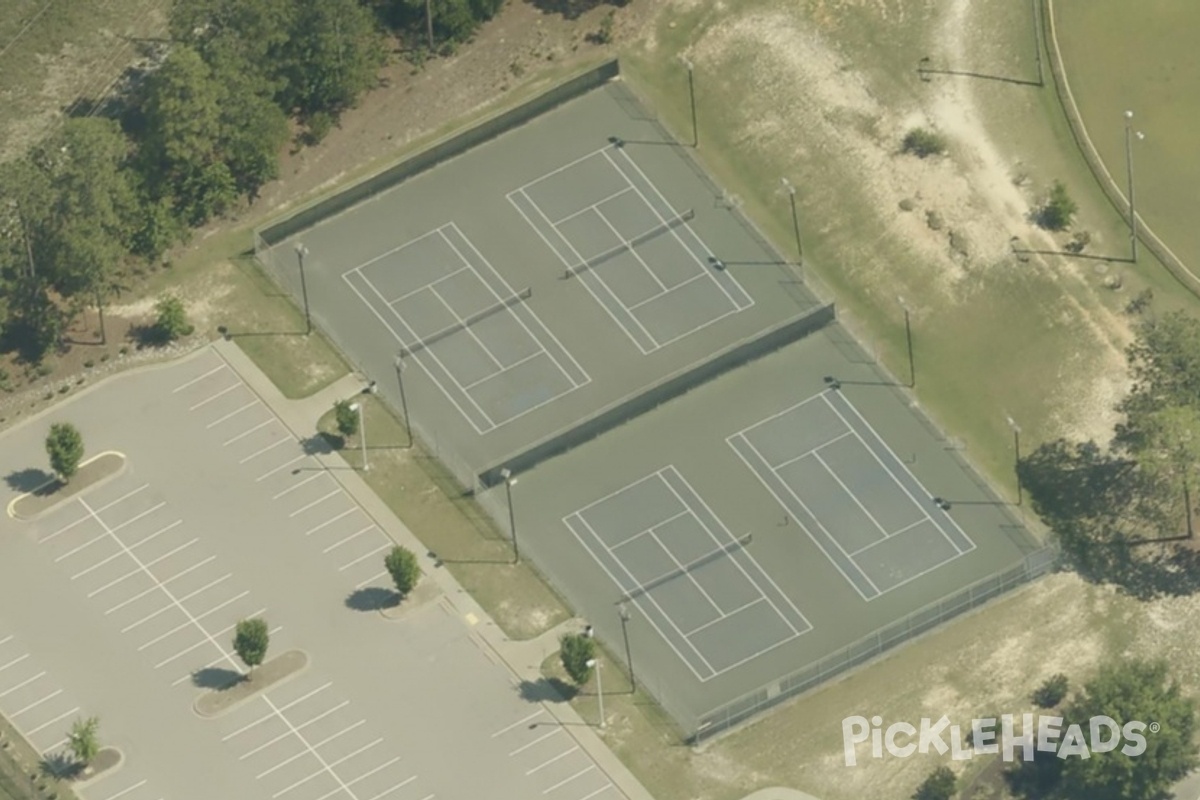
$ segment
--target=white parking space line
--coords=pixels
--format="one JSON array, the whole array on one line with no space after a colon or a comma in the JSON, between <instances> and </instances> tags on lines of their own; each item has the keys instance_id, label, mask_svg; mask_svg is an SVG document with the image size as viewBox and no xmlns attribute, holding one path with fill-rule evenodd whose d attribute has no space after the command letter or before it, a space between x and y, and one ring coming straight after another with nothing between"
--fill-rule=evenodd
<instances>
[{"instance_id":1,"label":"white parking space line","mask_svg":"<svg viewBox=\"0 0 1200 800\"><path fill-rule=\"evenodd\" d=\"M173 608L174 606L167 604L159 609L128 625L120 631L123 634L160 615ZM183 602L231 577L232 573L231 572L180 598L180 602Z\"/></svg>"},{"instance_id":2,"label":"white parking space line","mask_svg":"<svg viewBox=\"0 0 1200 800\"><path fill-rule=\"evenodd\" d=\"M613 783L609 782L603 786L579 799L580 800L588 800L600 794L613 787Z\"/></svg>"},{"instance_id":3,"label":"white parking space line","mask_svg":"<svg viewBox=\"0 0 1200 800\"><path fill-rule=\"evenodd\" d=\"M87 597L91 598L122 582L128 578L141 573L140 567L136 567L133 570L110 582L99 588L88 593Z\"/></svg>"},{"instance_id":4,"label":"white parking space line","mask_svg":"<svg viewBox=\"0 0 1200 800\"><path fill-rule=\"evenodd\" d=\"M309 457L307 454L302 454L282 464L259 476L255 481L257 483L295 463Z\"/></svg>"},{"instance_id":5,"label":"white parking space line","mask_svg":"<svg viewBox=\"0 0 1200 800\"><path fill-rule=\"evenodd\" d=\"M13 635L9 635L2 639L0 639L0 645L3 645L10 641L14 638Z\"/></svg>"},{"instance_id":6,"label":"white parking space line","mask_svg":"<svg viewBox=\"0 0 1200 800\"><path fill-rule=\"evenodd\" d=\"M308 477L296 484L272 496L271 500L276 500L312 481L325 476L325 472L318 472L313 475Z\"/></svg>"},{"instance_id":7,"label":"white parking space line","mask_svg":"<svg viewBox=\"0 0 1200 800\"><path fill-rule=\"evenodd\" d=\"M341 572L369 558L389 549L389 545L381 545L380 547L357 558L352 561L345 564L338 568L338 571Z\"/></svg>"},{"instance_id":8,"label":"white parking space line","mask_svg":"<svg viewBox=\"0 0 1200 800\"><path fill-rule=\"evenodd\" d=\"M532 741L512 751L508 755L511 757L516 755L532 747L550 737L562 732L562 728L552 728L550 731L538 737Z\"/></svg>"},{"instance_id":9,"label":"white parking space line","mask_svg":"<svg viewBox=\"0 0 1200 800\"><path fill-rule=\"evenodd\" d=\"M327 494L294 511L289 514L289 518L293 518L307 510L340 493L340 489L336 488Z\"/></svg>"},{"instance_id":10,"label":"white parking space line","mask_svg":"<svg viewBox=\"0 0 1200 800\"><path fill-rule=\"evenodd\" d=\"M417 779L417 776L415 775L384 791L379 793L368 799L369 800L378 800L402 788ZM423 800L430 800L435 796L431 794Z\"/></svg>"},{"instance_id":11,"label":"white parking space line","mask_svg":"<svg viewBox=\"0 0 1200 800\"><path fill-rule=\"evenodd\" d=\"M545 713L544 709L535 712L509 725L491 734L491 738L496 738Z\"/></svg>"},{"instance_id":12,"label":"white parking space line","mask_svg":"<svg viewBox=\"0 0 1200 800\"><path fill-rule=\"evenodd\" d=\"M64 737L64 738L47 747L42 753L44 755L48 754L68 744L69 739Z\"/></svg>"},{"instance_id":13,"label":"white parking space line","mask_svg":"<svg viewBox=\"0 0 1200 800\"><path fill-rule=\"evenodd\" d=\"M201 669L210 669L225 660L226 656L232 656L234 653L222 651L222 655L216 659L205 664ZM171 686L176 686L186 681L193 680L196 674L199 670L193 670L172 682ZM268 636L275 636L278 632L282 630L282 626L277 626L268 631ZM221 635L232 630L236 626L231 626L216 634ZM201 645L196 645L188 650L194 649ZM167 661L174 660L173 657Z\"/></svg>"},{"instance_id":14,"label":"white parking space line","mask_svg":"<svg viewBox=\"0 0 1200 800\"><path fill-rule=\"evenodd\" d=\"M110 562L124 554L118 551L97 563L71 576L70 580L75 580ZM150 541L163 533L172 529L183 523L182 519L163 528L147 537L132 545L131 548L136 548Z\"/></svg>"},{"instance_id":15,"label":"white parking space line","mask_svg":"<svg viewBox=\"0 0 1200 800\"><path fill-rule=\"evenodd\" d=\"M238 760L244 760L252 756L275 743L291 735L291 731L285 731L267 742L240 756ZM301 724L297 729L301 730L334 713L349 705L349 701L344 701L338 705Z\"/></svg>"},{"instance_id":16,"label":"white parking space line","mask_svg":"<svg viewBox=\"0 0 1200 800\"><path fill-rule=\"evenodd\" d=\"M29 658L29 654L25 654L7 663L0 667L0 672L3 672L4 670L21 662L28 658Z\"/></svg>"},{"instance_id":17,"label":"white parking space line","mask_svg":"<svg viewBox=\"0 0 1200 800\"><path fill-rule=\"evenodd\" d=\"M194 411L230 392L238 388L242 385L240 381L195 404L188 409L189 412Z\"/></svg>"},{"instance_id":18,"label":"white parking space line","mask_svg":"<svg viewBox=\"0 0 1200 800\"><path fill-rule=\"evenodd\" d=\"M321 686L277 709L272 706L272 713L264 715L254 722L250 723L223 737L221 741L227 741L233 738L267 720L275 718L279 712L285 711L319 693L330 687L333 682L327 682Z\"/></svg>"},{"instance_id":19,"label":"white parking space line","mask_svg":"<svg viewBox=\"0 0 1200 800\"><path fill-rule=\"evenodd\" d=\"M277 713L282 721L292 730L303 745L318 761L326 772L335 779L341 788L347 792L353 800L357 800L357 796L353 792L337 774L330 770L327 762L313 747L308 741L283 714L279 713L278 709L269 697L263 696L263 700ZM272 796L277 797L304 782L304 780Z\"/></svg>"},{"instance_id":20,"label":"white parking space line","mask_svg":"<svg viewBox=\"0 0 1200 800\"><path fill-rule=\"evenodd\" d=\"M360 775L353 780L347 783L347 786L352 786L394 764L402 759L397 756L384 763ZM321 800L340 790L339 788L317 800ZM417 776L413 776L413 778L408 779L405 783L409 782Z\"/></svg>"},{"instance_id":21,"label":"white parking space line","mask_svg":"<svg viewBox=\"0 0 1200 800\"><path fill-rule=\"evenodd\" d=\"M375 528L374 524L371 524L344 538L334 544L327 547L321 552L325 555L334 549Z\"/></svg>"},{"instance_id":22,"label":"white parking space line","mask_svg":"<svg viewBox=\"0 0 1200 800\"><path fill-rule=\"evenodd\" d=\"M47 542L55 538L59 535L92 518L92 513L89 514L67 525L55 532L37 541L40 544ZM93 513L98 513L108 509L115 505L144 490L150 486L146 483L98 509Z\"/></svg>"},{"instance_id":23,"label":"white parking space line","mask_svg":"<svg viewBox=\"0 0 1200 800\"><path fill-rule=\"evenodd\" d=\"M195 617L196 622L207 617L225 607L243 598L249 594L248 589L235 596L226 600L215 607ZM175 628L144 644L137 648L139 652L163 639L188 626L191 622L184 622Z\"/></svg>"},{"instance_id":24,"label":"white parking space line","mask_svg":"<svg viewBox=\"0 0 1200 800\"><path fill-rule=\"evenodd\" d=\"M367 720L361 720L353 725L313 745L309 745L310 751L302 751L288 758L256 776L256 778L260 779L297 760L310 754L316 755L317 748L364 724ZM332 767L336 766L337 762L325 766L325 770L319 770L316 774L326 770L333 774ZM291 733L298 735L303 726L292 729Z\"/></svg>"},{"instance_id":25,"label":"white parking space line","mask_svg":"<svg viewBox=\"0 0 1200 800\"><path fill-rule=\"evenodd\" d=\"M259 401L255 399L213 421L206 425L206 430L214 428L243 412L257 405Z\"/></svg>"},{"instance_id":26,"label":"white parking space line","mask_svg":"<svg viewBox=\"0 0 1200 800\"><path fill-rule=\"evenodd\" d=\"M335 522L353 513L358 510L356 506L348 509L340 513L334 517L306 531L305 536L309 536ZM322 498L322 500L326 499L330 496L337 493L337 489L334 492ZM304 509L299 510L303 511Z\"/></svg>"},{"instance_id":27,"label":"white parking space line","mask_svg":"<svg viewBox=\"0 0 1200 800\"><path fill-rule=\"evenodd\" d=\"M272 417L229 439L222 443L223 446L227 446L245 437L262 428L275 422L275 419Z\"/></svg>"},{"instance_id":28,"label":"white parking space line","mask_svg":"<svg viewBox=\"0 0 1200 800\"><path fill-rule=\"evenodd\" d=\"M354 589L360 589L389 574L386 570L380 572L361 582L355 585Z\"/></svg>"},{"instance_id":29,"label":"white parking space line","mask_svg":"<svg viewBox=\"0 0 1200 800\"><path fill-rule=\"evenodd\" d=\"M535 773L571 754L579 750L579 746L575 745L531 769L525 772L527 776Z\"/></svg>"},{"instance_id":30,"label":"white parking space line","mask_svg":"<svg viewBox=\"0 0 1200 800\"><path fill-rule=\"evenodd\" d=\"M147 780L143 779L143 780L133 785L104 799L106 800L114 800L131 792L147 783Z\"/></svg>"},{"instance_id":31,"label":"white parking space line","mask_svg":"<svg viewBox=\"0 0 1200 800\"><path fill-rule=\"evenodd\" d=\"M53 562L57 563L76 554L98 542L103 541L107 538L107 533L101 533L61 555L55 558Z\"/></svg>"},{"instance_id":32,"label":"white parking space line","mask_svg":"<svg viewBox=\"0 0 1200 800\"><path fill-rule=\"evenodd\" d=\"M13 713L8 715L10 721L24 713L61 694L63 690L59 689L45 696L39 700Z\"/></svg>"},{"instance_id":33,"label":"white parking space line","mask_svg":"<svg viewBox=\"0 0 1200 800\"><path fill-rule=\"evenodd\" d=\"M44 671L43 671L12 687L0 694L0 699L38 680L48 674Z\"/></svg>"},{"instance_id":34,"label":"white parking space line","mask_svg":"<svg viewBox=\"0 0 1200 800\"><path fill-rule=\"evenodd\" d=\"M216 373L226 368L226 365L223 364L212 369L198 377L188 381L172 390L172 394L177 393L191 386Z\"/></svg>"},{"instance_id":35,"label":"white parking space line","mask_svg":"<svg viewBox=\"0 0 1200 800\"><path fill-rule=\"evenodd\" d=\"M592 764L573 775L543 790L542 794L545 795L596 769L595 764Z\"/></svg>"},{"instance_id":36,"label":"white parking space line","mask_svg":"<svg viewBox=\"0 0 1200 800\"><path fill-rule=\"evenodd\" d=\"M153 586L127 599L105 611L106 616L158 589L160 585L164 586L181 577L204 566L209 563L215 560L216 556L209 556L209 557L187 568L167 579L163 581L158 585Z\"/></svg>"},{"instance_id":37,"label":"white parking space line","mask_svg":"<svg viewBox=\"0 0 1200 800\"><path fill-rule=\"evenodd\" d=\"M206 638L154 665L154 669L158 669L207 643L213 644L221 655L216 661L209 664L210 667L223 661L228 661L232 664L237 672L242 673L241 667L233 659L233 654L215 641L214 636L222 636L233 631L236 626L236 623L216 632L214 635L208 635L200 625L195 626L206 634ZM261 609L246 618L254 618L264 613L266 609Z\"/></svg>"},{"instance_id":38,"label":"white parking space line","mask_svg":"<svg viewBox=\"0 0 1200 800\"><path fill-rule=\"evenodd\" d=\"M381 737L368 744L363 746L349 754L332 763L330 766L335 767L347 761L376 746L385 740Z\"/></svg>"},{"instance_id":39,"label":"white parking space line","mask_svg":"<svg viewBox=\"0 0 1200 800\"><path fill-rule=\"evenodd\" d=\"M30 738L41 731L79 712L80 707L75 707L70 710L42 724L26 733L26 738Z\"/></svg>"},{"instance_id":40,"label":"white parking space line","mask_svg":"<svg viewBox=\"0 0 1200 800\"><path fill-rule=\"evenodd\" d=\"M289 437L285 437L267 446L244 458L239 461L239 464L244 464L273 449L284 444L293 442L294 440Z\"/></svg>"}]
</instances>

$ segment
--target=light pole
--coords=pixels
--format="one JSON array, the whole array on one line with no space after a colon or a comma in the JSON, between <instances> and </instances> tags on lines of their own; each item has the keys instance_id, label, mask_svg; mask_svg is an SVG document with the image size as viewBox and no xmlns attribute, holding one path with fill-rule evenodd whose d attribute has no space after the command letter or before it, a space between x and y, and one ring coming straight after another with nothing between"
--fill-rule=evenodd
<instances>
[{"instance_id":1,"label":"light pole","mask_svg":"<svg viewBox=\"0 0 1200 800\"><path fill-rule=\"evenodd\" d=\"M520 561L520 557L514 509L512 499L512 486L517 485L518 479L512 475L511 469L506 468L502 468L499 473L504 481L506 490L506 496L509 514L510 526L510 530L513 546L513 564L518 564Z\"/></svg>"},{"instance_id":2,"label":"light pole","mask_svg":"<svg viewBox=\"0 0 1200 800\"><path fill-rule=\"evenodd\" d=\"M359 432L363 464L362 468L364 472L369 470L365 430L365 423L364 408L362 403L355 403L350 405L350 409L358 413L359 419Z\"/></svg>"},{"instance_id":3,"label":"light pole","mask_svg":"<svg viewBox=\"0 0 1200 800\"><path fill-rule=\"evenodd\" d=\"M295 249L298 259L302 291L306 322L306 335L311 334L312 328L304 265L304 259L309 253L308 248L301 243L297 243Z\"/></svg>"},{"instance_id":4,"label":"light pole","mask_svg":"<svg viewBox=\"0 0 1200 800\"><path fill-rule=\"evenodd\" d=\"M910 310L903 298L898 296L897 299L903 310L906 336L907 352L910 370L910 375L909 388L915 388L915 364L910 316Z\"/></svg>"},{"instance_id":5,"label":"light pole","mask_svg":"<svg viewBox=\"0 0 1200 800\"><path fill-rule=\"evenodd\" d=\"M691 116L693 131L693 148L698 147L698 133L696 105L694 86L694 64L688 59L684 58L683 63L687 69Z\"/></svg>"},{"instance_id":6,"label":"light pole","mask_svg":"<svg viewBox=\"0 0 1200 800\"><path fill-rule=\"evenodd\" d=\"M1143 133L1139 131L1133 131L1132 126L1133 111L1127 109L1124 113L1125 121L1125 144L1127 168L1127 179L1132 261L1137 264L1138 258L1138 246L1137 219L1135 206L1132 136L1136 134L1139 141L1145 138Z\"/></svg>"},{"instance_id":7,"label":"light pole","mask_svg":"<svg viewBox=\"0 0 1200 800\"><path fill-rule=\"evenodd\" d=\"M603 702L602 673L600 662L596 659L589 659L585 664L590 668L594 668L596 672L599 712L599 722L598 727L602 729L606 728Z\"/></svg>"},{"instance_id":8,"label":"light pole","mask_svg":"<svg viewBox=\"0 0 1200 800\"><path fill-rule=\"evenodd\" d=\"M618 607L618 611L622 627L622 631L631 686L631 693L636 692L636 682L631 654L627 625L631 618L628 610L623 602Z\"/></svg>"},{"instance_id":9,"label":"light pole","mask_svg":"<svg viewBox=\"0 0 1200 800\"><path fill-rule=\"evenodd\" d=\"M395 365L402 407L402 412L404 419L408 441L408 447L411 448L414 444L412 431L406 399L406 395L403 378L404 365L403 360L403 351L396 358L394 363Z\"/></svg>"},{"instance_id":10,"label":"light pole","mask_svg":"<svg viewBox=\"0 0 1200 800\"><path fill-rule=\"evenodd\" d=\"M794 233L798 257L798 263L803 263L803 254L796 202L796 189L785 176L780 180L789 196Z\"/></svg>"},{"instance_id":11,"label":"light pole","mask_svg":"<svg viewBox=\"0 0 1200 800\"><path fill-rule=\"evenodd\" d=\"M1013 433L1014 441L1014 468L1016 480L1018 496L1017 501L1018 506L1022 505L1023 499L1023 491L1020 470L1020 428L1011 416L1006 416L1006 420Z\"/></svg>"}]
</instances>

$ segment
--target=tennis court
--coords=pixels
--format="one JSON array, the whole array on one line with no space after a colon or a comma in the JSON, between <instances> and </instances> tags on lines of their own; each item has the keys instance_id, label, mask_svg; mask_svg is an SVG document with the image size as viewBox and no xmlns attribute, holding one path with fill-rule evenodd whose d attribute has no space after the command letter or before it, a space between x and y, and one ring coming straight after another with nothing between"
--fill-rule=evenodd
<instances>
[{"instance_id":1,"label":"tennis court","mask_svg":"<svg viewBox=\"0 0 1200 800\"><path fill-rule=\"evenodd\" d=\"M342 277L400 345L401 369L405 360L415 361L480 435L484 434L590 382L588 374L525 303L532 295L532 289L514 290L452 222L373 258L345 272Z\"/></svg>"},{"instance_id":2,"label":"tennis court","mask_svg":"<svg viewBox=\"0 0 1200 800\"><path fill-rule=\"evenodd\" d=\"M975 545L839 389L829 389L730 436L727 442L791 518L798 522L807 534L865 601L875 599L975 549Z\"/></svg>"},{"instance_id":3,"label":"tennis court","mask_svg":"<svg viewBox=\"0 0 1200 800\"><path fill-rule=\"evenodd\" d=\"M695 210L674 208L627 151L621 140L567 164L507 194L509 201L565 266L564 277L575 277L645 355L722 319L752 306L754 301L689 225Z\"/></svg>"},{"instance_id":4,"label":"tennis court","mask_svg":"<svg viewBox=\"0 0 1200 800\"><path fill-rule=\"evenodd\" d=\"M669 465L566 516L564 522L607 575L624 591L623 601L632 602L702 683L807 633L813 627L747 550L752 536L735 537L673 465Z\"/></svg>"}]
</instances>

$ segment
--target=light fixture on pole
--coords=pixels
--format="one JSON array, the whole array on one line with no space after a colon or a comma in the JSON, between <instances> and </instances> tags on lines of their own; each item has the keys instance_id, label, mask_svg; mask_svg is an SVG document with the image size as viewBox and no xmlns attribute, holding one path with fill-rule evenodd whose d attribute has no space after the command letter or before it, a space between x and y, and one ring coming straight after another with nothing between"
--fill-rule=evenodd
<instances>
[{"instance_id":1,"label":"light fixture on pole","mask_svg":"<svg viewBox=\"0 0 1200 800\"><path fill-rule=\"evenodd\" d=\"M297 243L295 249L298 259L299 269L306 323L306 335L311 334L312 328L310 310L306 282L304 258L309 254L308 248L301 243Z\"/></svg>"},{"instance_id":2,"label":"light fixture on pole","mask_svg":"<svg viewBox=\"0 0 1200 800\"><path fill-rule=\"evenodd\" d=\"M903 310L904 316L906 338L907 352L910 370L909 388L915 388L915 364L912 333L910 319L910 310L902 297L898 296L897 299Z\"/></svg>"},{"instance_id":3,"label":"light fixture on pole","mask_svg":"<svg viewBox=\"0 0 1200 800\"><path fill-rule=\"evenodd\" d=\"M585 664L590 668L594 668L596 672L599 713L599 722L598 727L602 729L606 728L603 701L602 675L601 665L598 659L589 659Z\"/></svg>"},{"instance_id":4,"label":"light fixture on pole","mask_svg":"<svg viewBox=\"0 0 1200 800\"><path fill-rule=\"evenodd\" d=\"M510 534L512 539L513 549L513 564L520 563L520 557L517 530L515 524L515 516L512 498L512 486L516 485L518 481L509 468L502 468L499 473L505 484L510 524Z\"/></svg>"},{"instance_id":5,"label":"light fixture on pole","mask_svg":"<svg viewBox=\"0 0 1200 800\"><path fill-rule=\"evenodd\" d=\"M1017 491L1017 506L1022 505L1023 499L1023 490L1020 469L1020 437L1021 429L1011 416L1006 416L1006 421L1013 433L1014 441L1014 469L1016 477Z\"/></svg>"},{"instance_id":6,"label":"light fixture on pole","mask_svg":"<svg viewBox=\"0 0 1200 800\"><path fill-rule=\"evenodd\" d=\"M798 264L802 264L803 260L803 254L796 202L796 189L786 177L782 177L781 182L789 196L794 233L798 257Z\"/></svg>"},{"instance_id":7,"label":"light fixture on pole","mask_svg":"<svg viewBox=\"0 0 1200 800\"><path fill-rule=\"evenodd\" d=\"M363 403L355 403L350 405L351 410L357 412L359 419L359 435L360 439L363 465L362 468L364 472L369 470L365 430L365 420Z\"/></svg>"},{"instance_id":8,"label":"light fixture on pole","mask_svg":"<svg viewBox=\"0 0 1200 800\"><path fill-rule=\"evenodd\" d=\"M1124 113L1125 121L1125 142L1127 173L1127 183L1131 245L1131 256L1133 263L1138 263L1138 228L1135 201L1135 193L1132 142L1132 138L1135 134L1139 141L1145 138L1143 133L1132 129L1133 112L1127 109Z\"/></svg>"},{"instance_id":9,"label":"light fixture on pole","mask_svg":"<svg viewBox=\"0 0 1200 800\"><path fill-rule=\"evenodd\" d=\"M414 443L403 378L404 364L403 359L404 351L401 351L397 356L394 363L399 387L402 410L408 441L408 447L411 448Z\"/></svg>"},{"instance_id":10,"label":"light fixture on pole","mask_svg":"<svg viewBox=\"0 0 1200 800\"><path fill-rule=\"evenodd\" d=\"M688 59L683 57L682 61L687 71L692 125L693 129L693 148L698 147L698 132L696 106L694 83L694 64Z\"/></svg>"},{"instance_id":11,"label":"light fixture on pole","mask_svg":"<svg viewBox=\"0 0 1200 800\"><path fill-rule=\"evenodd\" d=\"M618 607L618 611L622 627L622 631L627 661L627 665L631 686L631 693L636 691L636 682L632 660L627 625L631 618L628 609L623 602Z\"/></svg>"}]
</instances>

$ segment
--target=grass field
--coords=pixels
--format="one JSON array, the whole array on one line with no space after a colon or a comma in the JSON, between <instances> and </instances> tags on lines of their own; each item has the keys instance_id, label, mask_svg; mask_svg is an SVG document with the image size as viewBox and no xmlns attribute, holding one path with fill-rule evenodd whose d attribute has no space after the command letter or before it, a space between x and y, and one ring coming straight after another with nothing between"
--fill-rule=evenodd
<instances>
[{"instance_id":1,"label":"grass field","mask_svg":"<svg viewBox=\"0 0 1200 800\"><path fill-rule=\"evenodd\" d=\"M1172 0L1144 0L1135 4L1116 0L1056 0L1055 7L1058 36L1071 87L1090 135L1108 168L1124 190L1126 173L1123 112L1134 110L1134 128L1145 133L1145 141L1135 141L1134 157L1138 213L1192 270L1200 269L1200 229L1193 223L1200 180L1200 155L1194 143L1200 119L1200 53L1195 46L1195 32L1200 29L1200 5Z\"/></svg>"}]
</instances>

